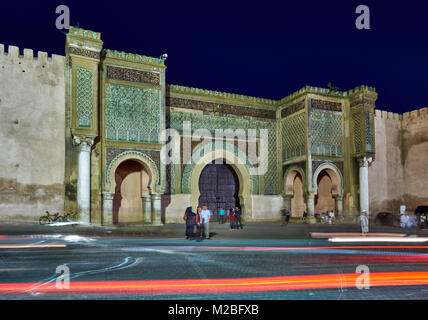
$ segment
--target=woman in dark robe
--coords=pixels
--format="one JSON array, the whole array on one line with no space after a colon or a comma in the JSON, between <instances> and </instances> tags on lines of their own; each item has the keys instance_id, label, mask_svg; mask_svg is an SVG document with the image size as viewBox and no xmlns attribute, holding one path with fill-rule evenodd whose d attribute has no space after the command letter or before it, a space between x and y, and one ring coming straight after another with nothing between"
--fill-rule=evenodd
<instances>
[{"instance_id":1,"label":"woman in dark robe","mask_svg":"<svg viewBox=\"0 0 428 320\"><path fill-rule=\"evenodd\" d=\"M191 239L193 236L194 238L194 232L195 218L196 214L193 212L192 211L192 207L188 207L186 210L183 218L186 222L186 239Z\"/></svg>"}]
</instances>

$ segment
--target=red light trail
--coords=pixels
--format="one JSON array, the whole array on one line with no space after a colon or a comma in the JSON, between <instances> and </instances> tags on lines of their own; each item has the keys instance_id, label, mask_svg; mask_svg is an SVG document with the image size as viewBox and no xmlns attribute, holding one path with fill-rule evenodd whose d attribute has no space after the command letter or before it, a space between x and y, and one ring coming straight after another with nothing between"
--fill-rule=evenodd
<instances>
[{"instance_id":1,"label":"red light trail","mask_svg":"<svg viewBox=\"0 0 428 320\"><path fill-rule=\"evenodd\" d=\"M82 281L70 282L70 289L57 289L54 282L39 286L34 290L35 283L6 283L0 284L0 295L11 293L30 291L59 294L79 293L92 294L133 294L150 295L173 294L208 294L242 292L273 291L318 289L356 287L356 281L361 274L354 273L346 274L331 274L286 276L228 279L185 279L163 280L92 281ZM399 286L428 285L428 272L387 272L383 273L370 273L370 287L387 286Z\"/></svg>"}]
</instances>

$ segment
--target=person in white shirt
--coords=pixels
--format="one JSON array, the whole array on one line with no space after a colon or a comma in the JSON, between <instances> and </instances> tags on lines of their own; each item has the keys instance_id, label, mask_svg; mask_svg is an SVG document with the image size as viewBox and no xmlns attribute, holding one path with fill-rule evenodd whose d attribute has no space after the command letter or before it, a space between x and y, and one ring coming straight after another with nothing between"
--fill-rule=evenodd
<instances>
[{"instance_id":1,"label":"person in white shirt","mask_svg":"<svg viewBox=\"0 0 428 320\"><path fill-rule=\"evenodd\" d=\"M329 214L329 224L330 224L334 223L335 219L335 215L333 210L331 210Z\"/></svg>"},{"instance_id":2,"label":"person in white shirt","mask_svg":"<svg viewBox=\"0 0 428 320\"><path fill-rule=\"evenodd\" d=\"M412 223L412 222L409 216L407 211L405 211L404 214L401 214L400 223L401 228L402 228L406 231L406 235L409 236L411 231Z\"/></svg>"},{"instance_id":3,"label":"person in white shirt","mask_svg":"<svg viewBox=\"0 0 428 320\"><path fill-rule=\"evenodd\" d=\"M202 208L201 215L202 225L204 230L205 236L206 239L210 239L209 232L209 225L210 217L212 214L212 212L208 209L206 205L205 204Z\"/></svg>"}]
</instances>

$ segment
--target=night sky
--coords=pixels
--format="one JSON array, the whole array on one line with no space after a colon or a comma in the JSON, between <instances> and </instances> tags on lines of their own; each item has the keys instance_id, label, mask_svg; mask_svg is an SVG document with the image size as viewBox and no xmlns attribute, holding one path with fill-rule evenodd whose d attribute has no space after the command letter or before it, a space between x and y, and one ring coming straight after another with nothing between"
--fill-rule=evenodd
<instances>
[{"instance_id":1,"label":"night sky","mask_svg":"<svg viewBox=\"0 0 428 320\"><path fill-rule=\"evenodd\" d=\"M65 39L64 30L57 30L55 26L56 15L55 10L58 5L66 4L71 10L71 25L100 32L106 48L158 57L164 53L168 53L167 68L167 83L228 92L279 100L306 85L325 87L330 82L340 90L347 90L363 84L375 87L379 95L376 108L400 113L427 106L428 42L428 3L413 1L394 2L388 1L263 1L200 1L196 2L176 1L73 1L63 0L57 1L29 2L21 1L3 1L0 5L0 43L25 48L64 55ZM354 10L362 3L370 8L370 30L359 30L354 26L357 15Z\"/></svg>"}]
</instances>

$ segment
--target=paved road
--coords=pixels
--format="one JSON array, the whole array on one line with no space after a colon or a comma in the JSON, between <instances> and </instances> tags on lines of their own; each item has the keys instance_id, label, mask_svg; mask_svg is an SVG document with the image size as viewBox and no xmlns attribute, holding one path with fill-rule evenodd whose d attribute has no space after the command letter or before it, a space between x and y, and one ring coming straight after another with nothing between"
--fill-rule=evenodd
<instances>
[{"instance_id":1,"label":"paved road","mask_svg":"<svg viewBox=\"0 0 428 320\"><path fill-rule=\"evenodd\" d=\"M0 236L0 298L9 299L110 299L288 299L428 299L428 243L332 243L324 239L310 239L306 236L299 239L293 239L290 235L297 230L281 228L277 226L263 229L264 235L251 239L245 238L240 230L228 231L222 226L216 227L217 234L210 240L196 241L170 236L169 238L95 235L74 235L70 232L49 234L12 234ZM370 289L356 289L356 282L361 273L354 273L359 265L368 266L370 273ZM56 271L59 265L66 265L70 272L70 289L60 289L56 288L57 278L61 273ZM323 230L340 231L338 227ZM283 233L283 239L279 238L278 233Z\"/></svg>"}]
</instances>

